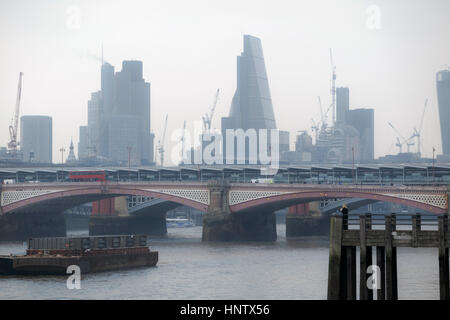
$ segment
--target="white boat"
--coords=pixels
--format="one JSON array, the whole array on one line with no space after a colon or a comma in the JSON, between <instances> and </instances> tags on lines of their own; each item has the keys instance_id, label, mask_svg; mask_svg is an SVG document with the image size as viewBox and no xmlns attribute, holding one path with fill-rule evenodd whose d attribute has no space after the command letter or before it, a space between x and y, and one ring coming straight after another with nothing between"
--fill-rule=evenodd
<instances>
[{"instance_id":1,"label":"white boat","mask_svg":"<svg viewBox=\"0 0 450 320\"><path fill-rule=\"evenodd\" d=\"M166 226L169 228L175 228L194 227L195 225L195 224L191 219L181 218L166 218Z\"/></svg>"}]
</instances>

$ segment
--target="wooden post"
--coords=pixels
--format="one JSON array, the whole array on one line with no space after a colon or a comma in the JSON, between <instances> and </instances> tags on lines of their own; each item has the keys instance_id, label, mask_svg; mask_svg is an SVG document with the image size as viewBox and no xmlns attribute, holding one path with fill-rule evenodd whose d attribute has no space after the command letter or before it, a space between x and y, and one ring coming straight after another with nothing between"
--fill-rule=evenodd
<instances>
[{"instance_id":1,"label":"wooden post","mask_svg":"<svg viewBox=\"0 0 450 320\"><path fill-rule=\"evenodd\" d=\"M363 214L360 217L360 300L368 300L368 296L367 277L367 258L366 235L366 218Z\"/></svg>"},{"instance_id":2,"label":"wooden post","mask_svg":"<svg viewBox=\"0 0 450 320\"><path fill-rule=\"evenodd\" d=\"M343 228L342 219L342 215L336 214L332 214L330 221L330 237L329 260L328 281L327 300L335 300L342 299L345 298L341 296L341 265L342 243L342 234Z\"/></svg>"},{"instance_id":3,"label":"wooden post","mask_svg":"<svg viewBox=\"0 0 450 320\"><path fill-rule=\"evenodd\" d=\"M421 229L421 218L419 214L414 215L416 216L412 216L412 245L414 248L418 247L418 233Z\"/></svg>"},{"instance_id":4,"label":"wooden post","mask_svg":"<svg viewBox=\"0 0 450 320\"><path fill-rule=\"evenodd\" d=\"M397 265L397 248L394 246L392 246L392 268L393 290L393 294L394 300L398 300L398 283L397 278L398 280ZM394 214L391 219L392 223L392 231L396 232L396 215ZM392 233L391 235L391 240L392 238Z\"/></svg>"},{"instance_id":5,"label":"wooden post","mask_svg":"<svg viewBox=\"0 0 450 320\"><path fill-rule=\"evenodd\" d=\"M367 272L367 269L368 267L373 265L372 250L372 246L367 246L366 249L366 270ZM367 234L367 230L371 230L372 222L372 217L370 213L367 213L366 216L366 236ZM373 300L373 290L369 290L368 288L368 300ZM367 285L367 281L369 277L370 276L366 273L366 287Z\"/></svg>"},{"instance_id":6,"label":"wooden post","mask_svg":"<svg viewBox=\"0 0 450 320\"><path fill-rule=\"evenodd\" d=\"M438 220L439 236L439 276L440 298L442 300L449 300L449 252L446 246L445 241L445 236L448 230L448 220L447 216L439 216Z\"/></svg>"},{"instance_id":7,"label":"wooden post","mask_svg":"<svg viewBox=\"0 0 450 320\"><path fill-rule=\"evenodd\" d=\"M395 228L395 216L391 215L385 217L385 240L386 262L385 260L386 268L386 300L397 300L398 296L397 285L397 277L396 254L396 249L392 243L392 233Z\"/></svg>"},{"instance_id":8,"label":"wooden post","mask_svg":"<svg viewBox=\"0 0 450 320\"><path fill-rule=\"evenodd\" d=\"M347 273L346 278L347 282L346 286L347 294L347 300L356 300L356 249L355 245L350 247L346 247L346 271Z\"/></svg>"},{"instance_id":9,"label":"wooden post","mask_svg":"<svg viewBox=\"0 0 450 320\"><path fill-rule=\"evenodd\" d=\"M385 265L385 248L382 246L377 246L376 249L376 255L377 265L380 269L380 280L379 287L377 290L377 300L385 300L386 297L385 292L385 274L386 270Z\"/></svg>"},{"instance_id":10,"label":"wooden post","mask_svg":"<svg viewBox=\"0 0 450 320\"><path fill-rule=\"evenodd\" d=\"M348 259L348 255L350 251L351 247L342 247L341 252L341 264L340 269L341 267L340 284L340 299L348 299L349 289L350 291L349 282L348 284L349 278L348 279L349 266L351 269L351 260L349 263ZM342 230L348 230L348 214L342 213Z\"/></svg>"}]
</instances>

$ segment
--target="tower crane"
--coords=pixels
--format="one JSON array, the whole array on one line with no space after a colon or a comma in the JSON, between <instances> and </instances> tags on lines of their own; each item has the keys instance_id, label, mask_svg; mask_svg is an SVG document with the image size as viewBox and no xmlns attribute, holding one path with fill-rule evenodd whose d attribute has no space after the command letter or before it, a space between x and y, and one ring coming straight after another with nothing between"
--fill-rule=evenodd
<instances>
[{"instance_id":1,"label":"tower crane","mask_svg":"<svg viewBox=\"0 0 450 320\"><path fill-rule=\"evenodd\" d=\"M318 104L319 102L320 113L321 119L319 123L316 123L314 119L312 117L311 119L312 123L312 127L311 128L315 134L316 140L317 138L319 130L320 131L324 131L322 130L326 129L327 124L326 123L326 114L324 114L323 110L320 96L318 96Z\"/></svg>"},{"instance_id":2,"label":"tower crane","mask_svg":"<svg viewBox=\"0 0 450 320\"><path fill-rule=\"evenodd\" d=\"M397 138L396 137L397 141L395 145L398 147L399 147L399 153L402 153L402 145L398 137Z\"/></svg>"},{"instance_id":3,"label":"tower crane","mask_svg":"<svg viewBox=\"0 0 450 320\"><path fill-rule=\"evenodd\" d=\"M403 144L406 144L407 148L407 152L410 153L410 146L414 145L414 142L411 142L411 139L407 140L403 137L397 129L389 122L388 123L390 127L391 125L391 127L403 141ZM401 144L399 139L397 136L397 142L396 147L397 145L400 149L400 154L401 152Z\"/></svg>"},{"instance_id":4,"label":"tower crane","mask_svg":"<svg viewBox=\"0 0 450 320\"><path fill-rule=\"evenodd\" d=\"M181 138L180 140L182 144L181 149L181 163L184 163L185 151L185 138L186 124L186 120L184 120L182 132Z\"/></svg>"},{"instance_id":5,"label":"tower crane","mask_svg":"<svg viewBox=\"0 0 450 320\"><path fill-rule=\"evenodd\" d=\"M318 96L318 101L321 115L321 119L322 125L325 125L326 123L326 117L327 115L323 113L323 110L320 96Z\"/></svg>"},{"instance_id":6,"label":"tower crane","mask_svg":"<svg viewBox=\"0 0 450 320\"><path fill-rule=\"evenodd\" d=\"M336 67L334 64L332 52L332 50L330 47L330 57L332 72L332 76L331 85L332 85L331 89L332 99L332 103L330 107L332 108L332 125L333 127L335 122L336 102Z\"/></svg>"},{"instance_id":7,"label":"tower crane","mask_svg":"<svg viewBox=\"0 0 450 320\"><path fill-rule=\"evenodd\" d=\"M420 156L421 150L421 132L423 124L424 118L425 113L428 101L428 97L425 101L425 102L419 125L419 129L418 129L415 127L414 126L412 137L411 135L410 140L416 137L417 139L417 152Z\"/></svg>"},{"instance_id":8,"label":"tower crane","mask_svg":"<svg viewBox=\"0 0 450 320\"><path fill-rule=\"evenodd\" d=\"M203 116L202 116L204 128L205 131L207 131L211 129L211 123L215 110L218 101L219 93L220 89L217 89L213 104L209 113L209 114L207 113Z\"/></svg>"},{"instance_id":9,"label":"tower crane","mask_svg":"<svg viewBox=\"0 0 450 320\"><path fill-rule=\"evenodd\" d=\"M18 131L18 123L20 108L21 95L22 87L22 78L23 74L21 71L19 74L19 79L17 93L15 109L15 112L12 120L12 124L9 126L10 140L8 144L8 148L9 148L11 152L16 153L18 148L19 142L17 137Z\"/></svg>"},{"instance_id":10,"label":"tower crane","mask_svg":"<svg viewBox=\"0 0 450 320\"><path fill-rule=\"evenodd\" d=\"M158 145L158 151L160 155L160 160L161 166L164 166L164 144L166 132L168 120L168 115L166 115L165 120L163 132L162 139L159 140Z\"/></svg>"}]
</instances>

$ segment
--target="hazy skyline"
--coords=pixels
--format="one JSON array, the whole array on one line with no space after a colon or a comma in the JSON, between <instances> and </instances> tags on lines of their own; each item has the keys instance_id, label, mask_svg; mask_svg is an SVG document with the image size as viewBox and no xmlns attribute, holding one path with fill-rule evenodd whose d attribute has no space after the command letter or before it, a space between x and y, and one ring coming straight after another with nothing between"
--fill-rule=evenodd
<instances>
[{"instance_id":1,"label":"hazy skyline","mask_svg":"<svg viewBox=\"0 0 450 320\"><path fill-rule=\"evenodd\" d=\"M160 138L165 114L169 114L165 153L170 154L170 135L186 121L188 129L208 111L217 88L222 89L211 127L220 128L220 118L228 115L236 84L236 58L243 49L242 35L248 34L261 38L276 121L279 129L289 131L292 150L297 130L311 130L311 119L320 120L317 96L321 97L324 106L330 105L330 65L329 48L333 48L334 61L337 68L337 85L350 87L350 108L375 108L375 157L387 154L396 154L398 150L395 146L396 134L388 125L389 120L407 139L419 123L425 99L429 99L422 132L423 155L431 158L433 145L441 153L435 77L436 72L450 66L450 18L450 2L446 0L353 1L349 0L289 1L75 1L5 1L0 4L0 36L2 48L0 52L0 146L6 146L9 139L8 128L14 109L19 71L24 72L21 110L21 115L48 115L53 117L53 162L61 162L60 148L65 147L67 157L71 136L77 146L79 126L87 124L87 103L91 93L100 89L100 60L102 44L105 59L120 71L122 60L143 60L144 79L151 83L151 129L156 134L155 145ZM367 8L380 9L380 20L370 27L374 12Z\"/></svg>"}]
</instances>

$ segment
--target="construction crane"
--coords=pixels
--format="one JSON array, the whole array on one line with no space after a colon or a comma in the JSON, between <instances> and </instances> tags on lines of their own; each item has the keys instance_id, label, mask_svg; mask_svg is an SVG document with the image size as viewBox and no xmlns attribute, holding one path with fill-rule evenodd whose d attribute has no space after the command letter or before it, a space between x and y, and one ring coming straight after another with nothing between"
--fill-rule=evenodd
<instances>
[{"instance_id":1,"label":"construction crane","mask_svg":"<svg viewBox=\"0 0 450 320\"><path fill-rule=\"evenodd\" d=\"M19 143L17 136L18 132L18 122L20 109L20 105L22 86L22 78L23 74L21 71L19 74L19 79L17 93L15 109L15 112L12 120L12 124L9 126L10 140L8 144L8 147L12 153L16 153L18 151L18 147Z\"/></svg>"},{"instance_id":2,"label":"construction crane","mask_svg":"<svg viewBox=\"0 0 450 320\"><path fill-rule=\"evenodd\" d=\"M322 125L325 125L326 123L326 117L327 115L323 113L323 110L320 96L318 96L318 100L321 116Z\"/></svg>"},{"instance_id":3,"label":"construction crane","mask_svg":"<svg viewBox=\"0 0 450 320\"><path fill-rule=\"evenodd\" d=\"M332 125L333 127L336 119L335 117L336 107L336 67L334 64L332 52L332 50L330 47L330 57L332 73L331 90L332 98L332 102L330 107L332 108Z\"/></svg>"},{"instance_id":4,"label":"construction crane","mask_svg":"<svg viewBox=\"0 0 450 320\"><path fill-rule=\"evenodd\" d=\"M410 140L414 139L416 136L417 140L417 152L420 156L421 152L421 134L424 118L425 113L428 101L428 97L425 101L425 102L419 125L419 129L418 130L415 126L413 129L413 133L411 137L410 136Z\"/></svg>"},{"instance_id":5,"label":"construction crane","mask_svg":"<svg viewBox=\"0 0 450 320\"><path fill-rule=\"evenodd\" d=\"M391 127L403 141L403 144L406 144L407 148L407 152L410 153L410 146L414 145L414 142L411 142L411 139L406 140L394 126L389 122L388 123L390 127L391 125ZM397 142L396 147L397 145L400 149L400 154L402 150L401 147L402 143L401 145L399 138L397 136Z\"/></svg>"},{"instance_id":6,"label":"construction crane","mask_svg":"<svg viewBox=\"0 0 450 320\"><path fill-rule=\"evenodd\" d=\"M317 124L313 118L311 118L312 123L312 127L311 128L313 131L315 135L315 138L317 138L319 130L320 131L321 131L325 130L327 125L326 122L326 114L324 114L323 110L320 96L318 96L318 102L320 110L321 121L318 123Z\"/></svg>"},{"instance_id":7,"label":"construction crane","mask_svg":"<svg viewBox=\"0 0 450 320\"><path fill-rule=\"evenodd\" d=\"M402 145L398 137L397 138L396 137L397 141L395 145L398 147L399 147L399 154L402 153Z\"/></svg>"},{"instance_id":8,"label":"construction crane","mask_svg":"<svg viewBox=\"0 0 450 320\"><path fill-rule=\"evenodd\" d=\"M209 114L207 113L203 116L202 116L204 128L205 131L209 131L211 128L211 123L215 110L218 101L219 93L220 89L217 89L215 97L211 108Z\"/></svg>"},{"instance_id":9,"label":"construction crane","mask_svg":"<svg viewBox=\"0 0 450 320\"><path fill-rule=\"evenodd\" d=\"M168 115L166 115L165 120L163 131L162 139L158 141L158 151L160 155L160 162L161 166L164 166L164 144L166 132L168 120Z\"/></svg>"},{"instance_id":10,"label":"construction crane","mask_svg":"<svg viewBox=\"0 0 450 320\"><path fill-rule=\"evenodd\" d=\"M181 138L180 140L182 144L181 147L181 163L184 163L185 153L185 138L186 124L186 120L184 120L182 132Z\"/></svg>"}]
</instances>

